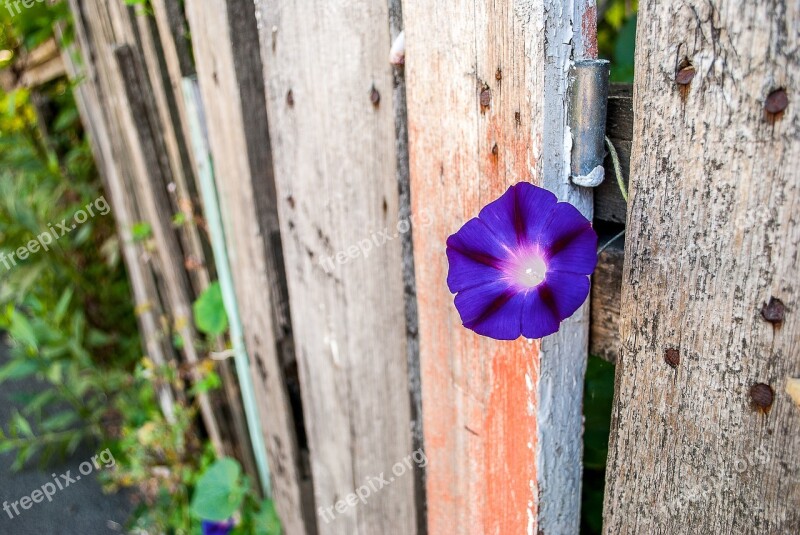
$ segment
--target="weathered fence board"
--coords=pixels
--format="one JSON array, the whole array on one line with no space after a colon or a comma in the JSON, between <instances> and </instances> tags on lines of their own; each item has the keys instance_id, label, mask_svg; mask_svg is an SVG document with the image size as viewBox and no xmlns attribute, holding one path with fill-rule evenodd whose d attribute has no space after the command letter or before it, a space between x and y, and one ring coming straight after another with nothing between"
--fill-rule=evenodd
<instances>
[{"instance_id":1,"label":"weathered fence board","mask_svg":"<svg viewBox=\"0 0 800 535\"><path fill-rule=\"evenodd\" d=\"M120 168L112 149L108 126L102 117L101 100L96 83L94 70L89 65L76 62L73 56L75 50L71 48L64 52L65 66L71 79L85 78L84 82L75 88L74 93L84 126L89 136L95 160L114 211L114 216L120 239L120 246L130 282L140 330L145 351L157 366L165 365L170 352L169 341L159 331L160 304L153 275L135 246L131 230L134 223L132 204L123 187L123 182L119 176ZM69 0L73 11L75 37L81 49L90 50L81 12L75 0ZM174 421L174 395L168 387L160 387L158 394L160 406L168 423Z\"/></svg>"},{"instance_id":2,"label":"weathered fence board","mask_svg":"<svg viewBox=\"0 0 800 535\"><path fill-rule=\"evenodd\" d=\"M153 79L161 77L164 70L158 39L151 24L137 25L133 9L120 2L75 1L70 4L75 17L78 42L87 77L79 91L95 101L80 108L83 118L94 133L95 150L102 164L115 215L118 206L122 206L118 221L124 239L130 240L131 224L145 221L154 229L154 249L127 241L123 246L134 283L148 354L157 364L176 359L170 333L178 332L185 342L182 352L186 368L192 373L201 356L196 348L190 306L195 294L208 280L202 245L192 219L179 229L174 228L171 218L188 195L181 184L191 183L193 173L186 167L185 154L170 159L167 155L185 151L185 141L179 138L178 127L165 127L163 122L174 122L174 94L168 84L157 82L159 98L148 100L146 95L152 95ZM247 436L242 425L229 417L241 419L235 403L237 386L223 368L222 373L230 410L224 412L205 395L200 396L204 423L218 452L235 453L248 466ZM177 185L177 197L170 196L173 180ZM147 30L148 36L141 36L139 29ZM164 150L167 145L178 148L173 151ZM196 289L189 282L190 278L196 282Z\"/></svg>"},{"instance_id":3,"label":"weathered fence board","mask_svg":"<svg viewBox=\"0 0 800 535\"><path fill-rule=\"evenodd\" d=\"M202 93L214 166L237 296L245 326L246 345L252 364L251 369L261 410L262 426L271 466L273 498L282 520L284 530L288 535L314 533L316 524L310 478L303 467L295 426L303 422L295 422L286 383L286 368L291 368L294 361L291 324L286 314L285 291L281 285L284 270L277 216L277 205L271 158L261 57L256 43L258 39L254 6L250 0L192 0L187 3L187 13L194 40L194 53L197 60L199 86Z\"/></svg>"},{"instance_id":4,"label":"weathered fence board","mask_svg":"<svg viewBox=\"0 0 800 535\"><path fill-rule=\"evenodd\" d=\"M406 330L400 235L410 221L399 221L395 116L392 104L393 78L388 58L390 43L387 3L356 4L348 0L337 0L315 4L257 0L262 56L264 63L279 212L309 445L320 533L416 533L415 478L411 472L391 476L392 468L412 454L411 423L407 370ZM382 475L395 479L370 495L366 504L333 508L356 489ZM387 231L389 240L375 236Z\"/></svg>"},{"instance_id":5,"label":"weathered fence board","mask_svg":"<svg viewBox=\"0 0 800 535\"><path fill-rule=\"evenodd\" d=\"M532 180L575 204L591 219L591 192L575 190L569 183L569 150L565 151L567 71L571 58L592 54L594 31L593 8L590 2L576 2L567 9L558 2L504 4L429 0L405 5L409 142L413 214L431 213L433 226L414 235L419 311L425 441L429 462L426 485L430 533L566 533L578 531L581 469L581 395L588 339L588 315L585 307L563 325L560 333L542 341L497 342L483 339L462 328L446 285L447 261L444 252L445 239L515 182Z\"/></svg>"},{"instance_id":6,"label":"weathered fence board","mask_svg":"<svg viewBox=\"0 0 800 535\"><path fill-rule=\"evenodd\" d=\"M616 361L620 347L619 328L620 298L624 253L622 239L607 247L599 256L597 267L593 276L592 282L590 308L591 320L589 353L602 358L612 363Z\"/></svg>"},{"instance_id":7,"label":"weathered fence board","mask_svg":"<svg viewBox=\"0 0 800 535\"><path fill-rule=\"evenodd\" d=\"M797 2L690 1L679 3L644 0L639 3L630 212L628 216L621 322L622 350L618 366L605 507L606 533L800 533L800 409L785 390L791 378L800 377L800 279L798 275L800 168L800 71L799 40L800 6ZM784 303L762 308L774 298Z\"/></svg>"}]
</instances>

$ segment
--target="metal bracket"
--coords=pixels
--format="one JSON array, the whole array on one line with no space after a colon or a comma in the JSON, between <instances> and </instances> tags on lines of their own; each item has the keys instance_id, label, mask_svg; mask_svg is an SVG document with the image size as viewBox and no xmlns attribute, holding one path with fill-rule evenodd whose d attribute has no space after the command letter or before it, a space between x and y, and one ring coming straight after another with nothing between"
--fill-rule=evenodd
<instances>
[{"instance_id":1,"label":"metal bracket","mask_svg":"<svg viewBox=\"0 0 800 535\"><path fill-rule=\"evenodd\" d=\"M576 185L586 187L595 187L601 184L604 178L603 161L605 157L605 146L606 117L609 86L610 63L606 60L591 59L575 61L569 74L569 124L572 138L570 179Z\"/></svg>"}]
</instances>

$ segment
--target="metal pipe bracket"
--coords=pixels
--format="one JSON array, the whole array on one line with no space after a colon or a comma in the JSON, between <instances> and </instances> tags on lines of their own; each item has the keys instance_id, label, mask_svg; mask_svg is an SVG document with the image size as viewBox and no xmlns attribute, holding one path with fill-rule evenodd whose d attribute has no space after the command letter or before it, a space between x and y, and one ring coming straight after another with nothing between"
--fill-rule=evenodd
<instances>
[{"instance_id":1,"label":"metal pipe bracket","mask_svg":"<svg viewBox=\"0 0 800 535\"><path fill-rule=\"evenodd\" d=\"M574 184L584 187L596 187L602 183L605 175L604 169L606 118L609 87L610 61L605 60L592 59L575 61L569 73L569 126L572 139L571 154L570 179Z\"/></svg>"}]
</instances>

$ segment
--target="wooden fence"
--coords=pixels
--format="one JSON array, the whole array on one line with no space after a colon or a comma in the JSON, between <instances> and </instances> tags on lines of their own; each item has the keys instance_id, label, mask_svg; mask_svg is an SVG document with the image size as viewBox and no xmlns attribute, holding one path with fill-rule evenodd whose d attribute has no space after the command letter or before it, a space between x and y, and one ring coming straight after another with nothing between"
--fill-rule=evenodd
<instances>
[{"instance_id":1,"label":"wooden fence","mask_svg":"<svg viewBox=\"0 0 800 535\"><path fill-rule=\"evenodd\" d=\"M567 95L571 62L596 57L596 7L591 0L498 3L430 0L380 3L337 0L314 4L276 0L151 0L149 14L120 0L69 0L76 21L77 53L64 56L69 72L81 81L77 95L119 227L147 353L155 362L198 362L190 304L217 274L206 235L198 177L213 172L236 302L249 361L223 364L224 404L203 399L202 422L219 452L237 455L273 496L286 534L417 533L578 533L580 520L583 376L589 351L618 364L605 510L607 533L797 533L800 529L800 408L789 392L800 375L798 301L800 116L797 112L799 5L770 0L765 7L736 0L675 3L640 1L635 87L611 88L606 133L618 149L632 195L628 206L611 177L595 191L571 184ZM627 223L627 236L601 253L590 300L556 334L539 341L496 342L463 329L446 286L445 238L513 183L531 180L577 206L606 240ZM148 247L132 239L132 227L145 220L154 232ZM389 51L403 31L406 65L390 65ZM254 390L258 414L239 402L239 387ZM368 499L354 507L347 499L363 485L374 485ZM179 352L169 342L173 332L186 341ZM190 224L174 226L176 212ZM169 391L161 404L169 412Z\"/></svg>"}]
</instances>

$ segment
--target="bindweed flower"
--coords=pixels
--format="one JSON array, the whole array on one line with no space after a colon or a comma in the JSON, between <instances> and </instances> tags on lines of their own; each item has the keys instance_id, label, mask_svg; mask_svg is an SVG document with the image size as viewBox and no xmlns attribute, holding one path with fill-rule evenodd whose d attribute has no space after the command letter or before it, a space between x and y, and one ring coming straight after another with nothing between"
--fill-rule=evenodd
<instances>
[{"instance_id":1,"label":"bindweed flower","mask_svg":"<svg viewBox=\"0 0 800 535\"><path fill-rule=\"evenodd\" d=\"M561 322L572 315L584 302L590 290L589 276L597 264L597 236L589 221L571 204L558 201L553 193L523 181L511 187L498 199L484 207L477 218L471 219L447 239L447 255L449 263L448 287L455 295L455 304L464 326L481 335L501 340L513 340L521 335L527 338L541 338L558 331Z\"/></svg>"},{"instance_id":2,"label":"bindweed flower","mask_svg":"<svg viewBox=\"0 0 800 535\"><path fill-rule=\"evenodd\" d=\"M227 521L221 522L206 520L202 520L202 535L229 535L234 527L234 523L232 519Z\"/></svg>"}]
</instances>

